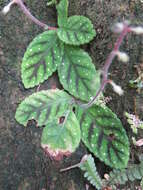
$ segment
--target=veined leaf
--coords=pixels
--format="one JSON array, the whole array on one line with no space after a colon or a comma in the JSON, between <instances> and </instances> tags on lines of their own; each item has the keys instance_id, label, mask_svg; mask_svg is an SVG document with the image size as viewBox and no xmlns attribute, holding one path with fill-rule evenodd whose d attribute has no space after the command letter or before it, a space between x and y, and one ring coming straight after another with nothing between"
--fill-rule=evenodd
<instances>
[{"instance_id":1,"label":"veined leaf","mask_svg":"<svg viewBox=\"0 0 143 190\"><path fill-rule=\"evenodd\" d=\"M65 113L65 118L63 122L61 123L59 123L58 119L57 121L47 124L45 128L43 130L41 144L42 147L45 148L48 153L52 156L56 158L56 157L60 157L60 156L69 154L75 151L75 149L79 146L81 135L79 123L74 113L73 112L68 110L66 114Z\"/></svg>"},{"instance_id":2,"label":"veined leaf","mask_svg":"<svg viewBox=\"0 0 143 190\"><path fill-rule=\"evenodd\" d=\"M97 89L99 88L100 82L100 77L98 73L96 71L91 59L87 53L79 48L77 48L65 45L63 57L62 55L61 65L60 63L58 67L58 72L61 84L63 85L64 89L65 89L70 92L74 96L83 100L89 101L96 93Z\"/></svg>"},{"instance_id":3,"label":"veined leaf","mask_svg":"<svg viewBox=\"0 0 143 190\"><path fill-rule=\"evenodd\" d=\"M69 5L68 0L61 0L60 2L56 7L58 15L58 23L59 27L65 26L67 22L68 14L68 3Z\"/></svg>"},{"instance_id":4,"label":"veined leaf","mask_svg":"<svg viewBox=\"0 0 143 190\"><path fill-rule=\"evenodd\" d=\"M69 107L72 102L72 97L67 94L66 92L56 89L57 90L52 90L42 91L35 93L28 97L18 106L15 117L18 122L23 125L26 126L28 121L32 119L36 120L38 125L40 126L45 125L50 122L57 118L62 116Z\"/></svg>"},{"instance_id":5,"label":"veined leaf","mask_svg":"<svg viewBox=\"0 0 143 190\"><path fill-rule=\"evenodd\" d=\"M49 76L56 70L58 65L61 60L62 53L63 47L62 43L59 40L57 36L56 31L47 31L37 36L31 43L27 49L23 59L22 66L22 78L25 88L29 88L38 85L48 79Z\"/></svg>"},{"instance_id":6,"label":"veined leaf","mask_svg":"<svg viewBox=\"0 0 143 190\"><path fill-rule=\"evenodd\" d=\"M124 129L120 121L117 117L109 108L105 108L95 105L84 112L82 108L77 108L77 118L79 119L81 127L82 133L82 140L84 143L89 149L92 152L101 160L105 162L108 165L114 168L120 169L126 167L128 162L129 156L129 143L128 138Z\"/></svg>"},{"instance_id":7,"label":"veined leaf","mask_svg":"<svg viewBox=\"0 0 143 190\"><path fill-rule=\"evenodd\" d=\"M72 16L68 18L67 24L58 29L58 35L60 39L64 42L68 44L77 45L79 45L90 42L94 37L96 34L96 33L91 22L87 17L81 16Z\"/></svg>"}]
</instances>

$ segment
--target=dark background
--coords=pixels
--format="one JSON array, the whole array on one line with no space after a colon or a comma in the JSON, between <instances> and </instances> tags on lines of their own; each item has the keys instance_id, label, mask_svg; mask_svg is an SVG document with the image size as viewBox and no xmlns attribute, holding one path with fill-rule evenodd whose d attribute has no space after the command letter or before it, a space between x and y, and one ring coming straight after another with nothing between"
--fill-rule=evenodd
<instances>
[{"instance_id":1,"label":"dark background","mask_svg":"<svg viewBox=\"0 0 143 190\"><path fill-rule=\"evenodd\" d=\"M23 14L17 6L13 6L10 12L6 16L0 15L0 190L85 190L85 186L87 182L84 178L82 173L78 168L64 173L58 172L62 168L78 163L82 157L87 151L82 144L74 154L70 158L65 158L60 162L56 162L46 156L40 146L41 129L35 127L34 123L25 128L17 123L14 118L17 105L25 97L36 91L36 88L25 90L20 78L20 68L23 56L27 46L32 39L38 34L42 32L42 29L34 24L28 19ZM107 57L112 48L117 36L111 32L111 28L114 23L125 20L130 20L133 25L143 25L143 3L139 0L69 0L70 4L69 9L69 15L84 15L91 19L97 32L95 39L89 44L82 47L92 56L97 69L102 68ZM105 95L112 98L108 105L118 116L121 119L129 137L131 140L132 133L124 116L124 112L134 113L138 115L143 119L143 92L137 93L136 90L129 87L129 80L134 79L138 76L135 64L139 67L143 64L143 36L129 35L121 46L122 51L128 52L131 60L126 64L119 62L115 59L110 70L110 76L117 84L121 85L125 92L124 96L120 97L114 93L110 87L106 88ZM56 26L56 11L54 7L47 7L45 0L25 0L26 5L37 18L51 26ZM40 89L48 89L54 86L60 87L56 73L53 76L41 85ZM131 148L130 163L137 163L137 155L142 152L142 148L135 147L131 143ZM101 175L111 170L107 167L96 158L96 164ZM139 189L138 182L134 182L118 189L132 190ZM4 0L0 0L0 10L10 1ZM143 132L140 131L138 138L143 137ZM90 190L95 188L90 187Z\"/></svg>"}]
</instances>

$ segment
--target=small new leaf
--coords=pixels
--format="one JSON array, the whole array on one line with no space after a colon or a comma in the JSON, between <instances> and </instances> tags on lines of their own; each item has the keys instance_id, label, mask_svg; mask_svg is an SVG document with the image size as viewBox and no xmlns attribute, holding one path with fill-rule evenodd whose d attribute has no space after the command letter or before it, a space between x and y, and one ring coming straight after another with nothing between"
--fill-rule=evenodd
<instances>
[{"instance_id":1,"label":"small new leaf","mask_svg":"<svg viewBox=\"0 0 143 190\"><path fill-rule=\"evenodd\" d=\"M67 23L67 24L58 29L58 37L64 42L68 44L75 45L79 45L90 42L94 37L95 37L96 33L91 22L87 17L81 16L72 16L68 18Z\"/></svg>"},{"instance_id":2,"label":"small new leaf","mask_svg":"<svg viewBox=\"0 0 143 190\"><path fill-rule=\"evenodd\" d=\"M47 31L37 36L31 43L25 52L22 64L22 72L21 70L22 76L22 80L24 84L25 88L30 88L40 84L41 83L48 79L49 76L56 70L58 65L61 61L62 52L63 48L62 42L60 42L57 36L56 31Z\"/></svg>"},{"instance_id":3,"label":"small new leaf","mask_svg":"<svg viewBox=\"0 0 143 190\"><path fill-rule=\"evenodd\" d=\"M56 89L57 90L53 90L41 91L33 94L28 97L23 101L21 103L18 107L16 113L15 117L18 122L23 125L26 126L28 121L32 119L36 120L38 126L43 126L59 117L61 117L65 112L71 105L72 101L72 97L67 94L66 92Z\"/></svg>"},{"instance_id":4,"label":"small new leaf","mask_svg":"<svg viewBox=\"0 0 143 190\"><path fill-rule=\"evenodd\" d=\"M75 150L79 145L81 137L80 126L78 121L75 115L72 111L70 112L69 113L69 109L66 114L62 115L65 117L63 122L61 123L60 124L59 119L46 125L46 126L43 130L41 142L41 146L49 153L51 157L55 157L55 158L61 155L66 155L67 153L69 154L75 151Z\"/></svg>"},{"instance_id":5,"label":"small new leaf","mask_svg":"<svg viewBox=\"0 0 143 190\"><path fill-rule=\"evenodd\" d=\"M64 53L62 57L61 63L59 65L58 69L58 73L60 80L61 83L66 90L70 92L69 93L82 100L89 101L96 93L100 85L100 77L98 73L96 71L91 59L88 54L84 51L82 49L73 47L66 45L64 47Z\"/></svg>"},{"instance_id":6,"label":"small new leaf","mask_svg":"<svg viewBox=\"0 0 143 190\"><path fill-rule=\"evenodd\" d=\"M94 106L85 111L81 108L77 108L77 118L79 119L82 132L82 140L84 143L89 149L92 152L101 160L105 162L108 165L114 168L120 169L126 167L128 162L129 156L129 143L128 138L124 129L120 121L117 117L109 108L105 107L104 108L100 106L94 105Z\"/></svg>"},{"instance_id":7,"label":"small new leaf","mask_svg":"<svg viewBox=\"0 0 143 190\"><path fill-rule=\"evenodd\" d=\"M69 5L68 0L61 0L60 2L56 7L58 15L58 23L59 27L62 27L66 25L67 24L68 14L68 3Z\"/></svg>"},{"instance_id":8,"label":"small new leaf","mask_svg":"<svg viewBox=\"0 0 143 190\"><path fill-rule=\"evenodd\" d=\"M125 112L125 116L127 117L127 120L131 127L132 131L136 134L138 133L138 128L143 129L143 121L141 121L138 117L138 116Z\"/></svg>"},{"instance_id":9,"label":"small new leaf","mask_svg":"<svg viewBox=\"0 0 143 190\"><path fill-rule=\"evenodd\" d=\"M93 157L91 156L93 155L85 155L79 165L80 169L84 171L85 172L84 177L86 177L92 185L96 187L96 189L100 190L102 187L102 180L99 175L96 169L96 168Z\"/></svg>"}]
</instances>

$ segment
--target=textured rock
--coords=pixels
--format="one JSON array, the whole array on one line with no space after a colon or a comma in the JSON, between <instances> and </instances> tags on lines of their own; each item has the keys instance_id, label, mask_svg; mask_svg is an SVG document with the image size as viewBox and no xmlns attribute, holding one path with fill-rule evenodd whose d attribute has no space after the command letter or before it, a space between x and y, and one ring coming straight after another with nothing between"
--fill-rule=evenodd
<instances>
[{"instance_id":1,"label":"textured rock","mask_svg":"<svg viewBox=\"0 0 143 190\"><path fill-rule=\"evenodd\" d=\"M0 189L7 190L11 189L12 190L22 189L24 183L27 190L39 190L43 188L50 190L72 190L85 189L85 184L82 176L79 170L73 170L67 173L60 174L59 169L64 167L73 163L78 163L81 157L85 152L84 148L79 149L71 158L67 158L61 163L56 163L47 158L46 157L40 147L40 141L41 129L37 128L33 125L28 128L24 128L16 123L14 118L16 107L21 100L36 90L36 88L25 90L20 78L20 69L21 61L27 46L34 37L42 31L42 29L34 24L26 18L17 6L14 6L7 16L0 15L0 147L2 150L0 157ZM85 15L91 19L97 31L97 37L89 44L83 47L90 53L97 68L101 68L103 65L105 60L111 49L116 37L110 30L113 23L127 19L131 20L134 24L138 24L142 23L143 17L142 11L143 9L143 4L140 0L134 1L124 0L112 0L108 1L100 0L70 0L70 15L79 14ZM122 120L125 125L126 123L123 114L124 111L134 111L133 101L134 102L135 91L130 89L128 86L128 81L136 76L133 66L141 62L143 55L143 38L137 36L131 37L130 34L123 44L121 48L130 55L130 65L122 64L116 60L111 68L111 73L110 77L123 87L126 96L120 98L109 89L105 92L108 96L112 96L112 100L110 106ZM25 0L27 6L36 17L49 25L56 26L56 12L54 8L46 8L46 1L40 0L40 4L38 0ZM39 89L47 89L53 86L60 86L56 74L43 84ZM104 165L99 163L99 168L102 174L104 173L105 169ZM6 0L0 0L0 7L3 7L8 1Z\"/></svg>"}]
</instances>

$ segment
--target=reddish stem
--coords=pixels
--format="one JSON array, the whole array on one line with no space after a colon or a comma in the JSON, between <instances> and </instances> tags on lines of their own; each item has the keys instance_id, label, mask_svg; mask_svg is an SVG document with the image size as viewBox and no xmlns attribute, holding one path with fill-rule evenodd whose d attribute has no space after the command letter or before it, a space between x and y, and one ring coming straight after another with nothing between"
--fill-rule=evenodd
<instances>
[{"instance_id":1,"label":"reddish stem","mask_svg":"<svg viewBox=\"0 0 143 190\"><path fill-rule=\"evenodd\" d=\"M87 108L91 107L95 102L97 98L104 89L107 83L109 82L108 77L108 72L110 67L112 63L114 58L115 58L116 54L115 52L119 51L119 49L124 39L128 32L130 32L130 28L127 23L124 23L124 28L120 35L119 36L116 42L115 43L113 50L111 52L105 62L105 64L102 70L102 74L103 78L100 86L96 94L93 99L86 104L79 105L82 107L86 109Z\"/></svg>"},{"instance_id":2,"label":"reddish stem","mask_svg":"<svg viewBox=\"0 0 143 190\"><path fill-rule=\"evenodd\" d=\"M16 5L20 5L19 6L25 15L36 24L45 29L51 30L55 30L58 28L49 26L48 25L40 21L32 15L28 9L27 9L22 0L13 0L13 3L18 4Z\"/></svg>"}]
</instances>

